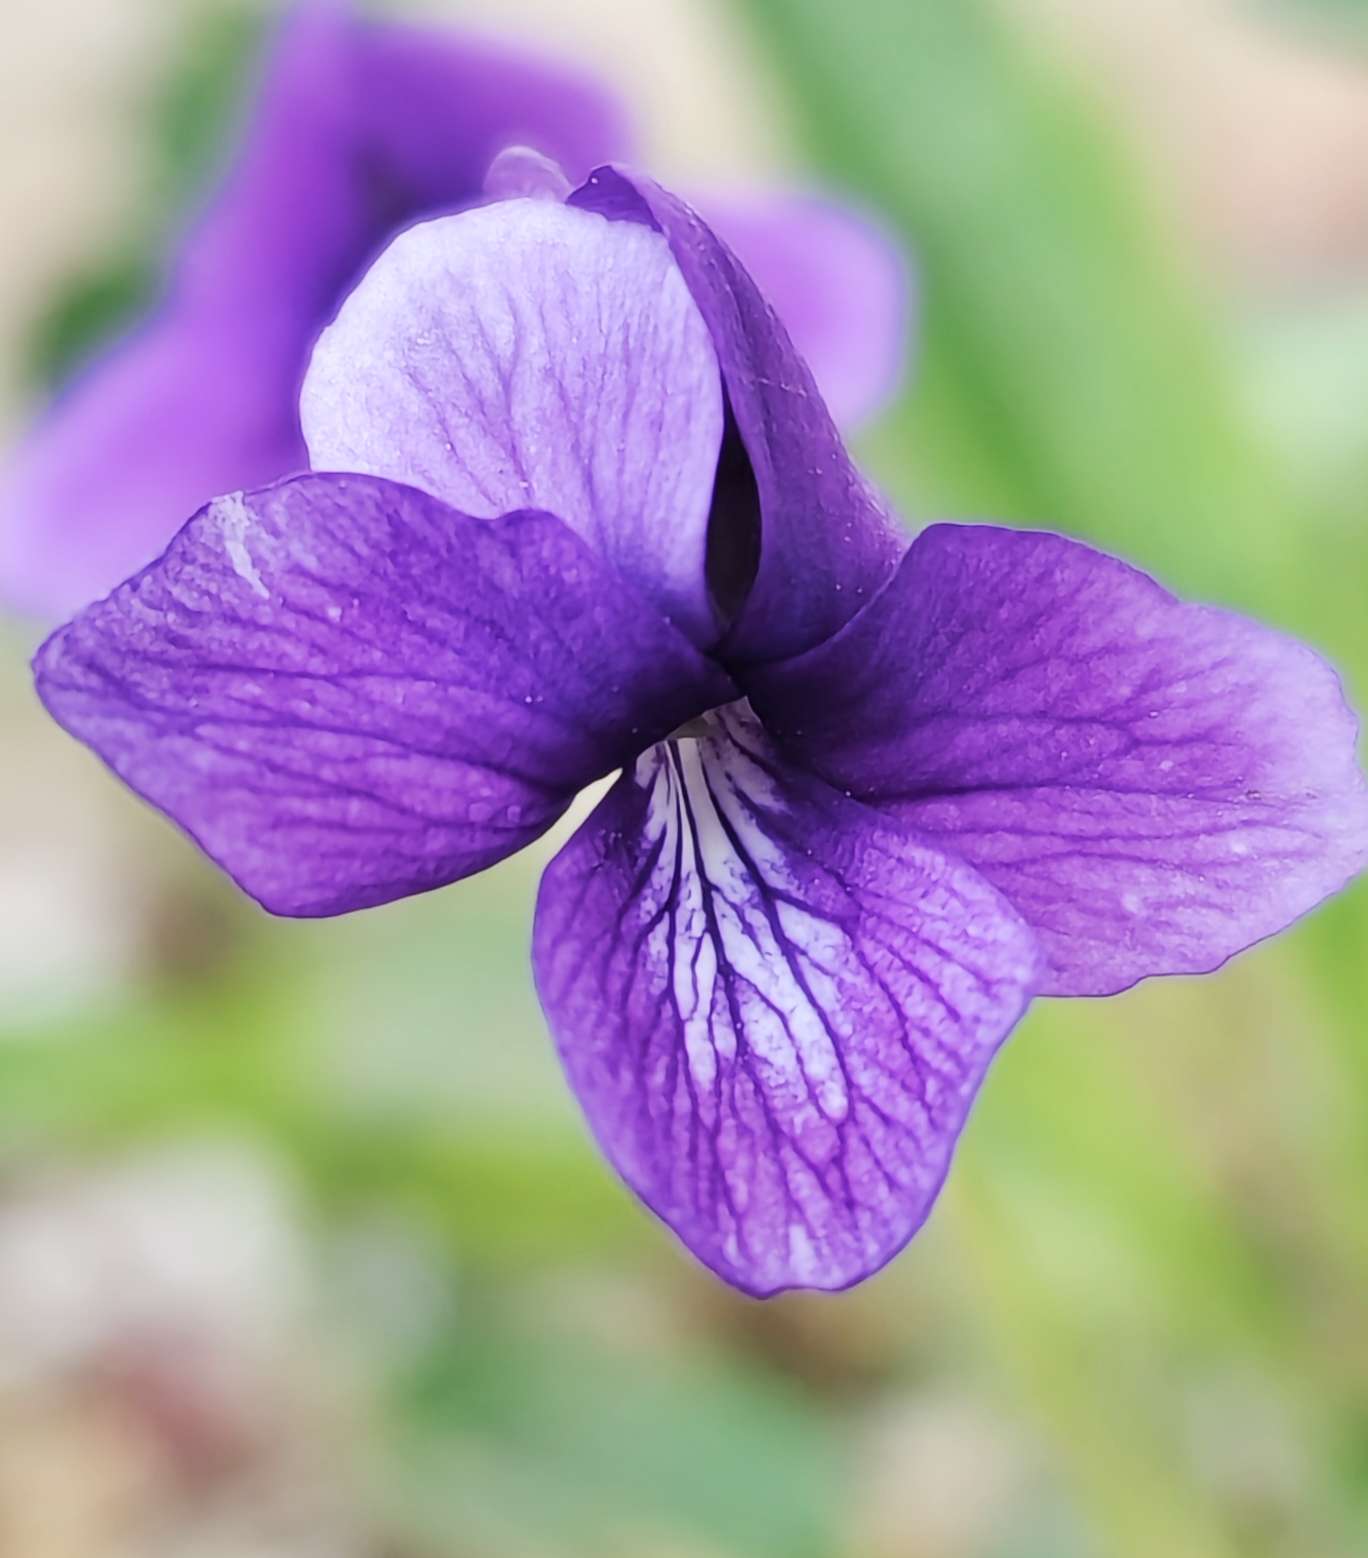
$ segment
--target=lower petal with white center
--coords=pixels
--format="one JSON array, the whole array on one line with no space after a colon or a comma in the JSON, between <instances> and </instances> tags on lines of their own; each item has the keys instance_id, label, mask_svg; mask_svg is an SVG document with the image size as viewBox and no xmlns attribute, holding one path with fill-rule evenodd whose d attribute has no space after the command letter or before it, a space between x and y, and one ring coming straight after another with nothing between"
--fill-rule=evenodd
<instances>
[{"instance_id":1,"label":"lower petal with white center","mask_svg":"<svg viewBox=\"0 0 1368 1558\"><path fill-rule=\"evenodd\" d=\"M539 992L573 1087L606 1154L627 1182L709 1268L751 1294L849 1286L885 1264L925 1221L985 1069L1032 994L1038 959L1033 937L1003 898L971 869L937 852L914 833L779 762L745 705L733 705L647 752L621 779L545 873L538 904L534 955Z\"/></svg>"}]
</instances>

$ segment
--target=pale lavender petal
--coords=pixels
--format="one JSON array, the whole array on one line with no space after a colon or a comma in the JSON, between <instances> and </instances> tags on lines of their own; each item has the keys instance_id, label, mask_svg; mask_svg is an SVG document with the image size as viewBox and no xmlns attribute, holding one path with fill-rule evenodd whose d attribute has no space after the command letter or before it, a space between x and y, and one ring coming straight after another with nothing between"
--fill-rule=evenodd
<instances>
[{"instance_id":1,"label":"pale lavender petal","mask_svg":"<svg viewBox=\"0 0 1368 1558\"><path fill-rule=\"evenodd\" d=\"M767 668L750 683L751 698L788 753L838 785L886 808L971 862L1005 893L1040 936L1051 963L1044 994L1112 994L1151 974L1205 972L1309 910L1368 864L1368 791L1355 757L1356 725L1334 672L1307 647L1226 611L1180 603L1143 573L1058 535L938 525L920 535L888 589L838 638L786 666Z\"/></svg>"},{"instance_id":2,"label":"pale lavender petal","mask_svg":"<svg viewBox=\"0 0 1368 1558\"><path fill-rule=\"evenodd\" d=\"M841 427L855 427L877 415L893 397L906 374L913 298L907 256L888 230L870 216L838 201L814 194L700 191L695 203L702 216L732 250L780 317L797 351L808 364L828 409Z\"/></svg>"},{"instance_id":3,"label":"pale lavender petal","mask_svg":"<svg viewBox=\"0 0 1368 1558\"><path fill-rule=\"evenodd\" d=\"M476 521L415 490L361 476L306 476L212 502L181 531L163 558L52 636L35 659L38 689L52 716L95 750L124 781L181 825L244 889L274 913L335 914L433 888L498 861L544 831L579 789L729 693L727 681L556 518L533 511Z\"/></svg>"},{"instance_id":4,"label":"pale lavender petal","mask_svg":"<svg viewBox=\"0 0 1368 1558\"><path fill-rule=\"evenodd\" d=\"M361 471L409 482L474 515L496 514L522 505L550 508L700 643L718 637L705 574L708 520L723 423L718 363L702 319L660 234L542 199L518 199L421 225L400 236L367 274L318 343L301 394L301 417L315 468Z\"/></svg>"},{"instance_id":5,"label":"pale lavender petal","mask_svg":"<svg viewBox=\"0 0 1368 1558\"><path fill-rule=\"evenodd\" d=\"M492 156L509 141L526 141L578 173L624 143L619 111L598 88L537 60L454 34L369 23L341 4L317 0L292 8L275 35L235 158L180 246L155 313L134 333L89 366L10 457L0 497L0 589L9 604L48 616L73 611L155 557L189 515L215 493L260 485L308 464L298 426L298 391L311 345L359 273L395 232L423 215L460 208L481 198L481 178Z\"/></svg>"},{"instance_id":6,"label":"pale lavender petal","mask_svg":"<svg viewBox=\"0 0 1368 1558\"><path fill-rule=\"evenodd\" d=\"M709 716L697 735L649 750L624 777L546 871L538 904L533 956L539 992L569 1077L602 1148L627 1182L708 1267L750 1293L848 1286L880 1267L906 1243L928 1214L984 1071L1029 998L1037 960L1034 941L1017 916L979 876L905 828L781 764L743 705Z\"/></svg>"},{"instance_id":7,"label":"pale lavender petal","mask_svg":"<svg viewBox=\"0 0 1368 1558\"><path fill-rule=\"evenodd\" d=\"M713 585L718 600L741 603L722 650L733 664L796 654L834 633L878 590L895 566L905 541L849 458L807 366L793 346L781 321L734 255L687 205L647 178L605 166L570 198L573 205L662 231L712 336L743 461L724 459L713 523Z\"/></svg>"}]
</instances>

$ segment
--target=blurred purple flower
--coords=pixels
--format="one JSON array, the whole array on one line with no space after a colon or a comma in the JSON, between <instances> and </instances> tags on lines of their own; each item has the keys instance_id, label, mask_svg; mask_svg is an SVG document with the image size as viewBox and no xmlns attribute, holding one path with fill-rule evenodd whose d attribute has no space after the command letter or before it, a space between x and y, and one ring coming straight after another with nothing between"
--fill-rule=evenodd
<instances>
[{"instance_id":1,"label":"blurred purple flower","mask_svg":"<svg viewBox=\"0 0 1368 1558\"><path fill-rule=\"evenodd\" d=\"M927 1216L985 1068L1033 994L1107 994L1151 974L1205 971L1290 922L1344 883L1368 859L1368 790L1355 764L1355 725L1333 673L1305 647L1225 612L1182 604L1126 565L1055 535L937 524L907 546L851 464L806 366L745 269L690 208L646 179L602 167L571 197L514 199L412 228L384 252L318 342L301 396L305 440L318 473L218 499L193 518L161 559L53 636L37 656L38 687L51 713L276 914L333 915L440 886L502 859L544 832L584 786L621 768L620 778L544 873L534 929L535 979L569 1077L604 1151L635 1192L719 1275L752 1293L853 1284L897 1253Z\"/></svg>"},{"instance_id":2,"label":"blurred purple flower","mask_svg":"<svg viewBox=\"0 0 1368 1558\"><path fill-rule=\"evenodd\" d=\"M0 594L12 607L54 617L77 609L156 556L190 513L213 494L264 483L308 466L297 414L299 388L312 344L367 265L398 231L425 216L462 209L483 200L482 175L500 149L523 142L553 157L576 177L627 147L624 116L605 90L560 68L450 33L368 22L334 0L308 0L291 11L276 36L236 162L180 248L156 312L81 374L13 458L0 493ZM843 421L867 416L895 386L905 350L908 281L898 251L873 223L828 201L774 195L718 198L723 228L787 309L795 332Z\"/></svg>"}]
</instances>

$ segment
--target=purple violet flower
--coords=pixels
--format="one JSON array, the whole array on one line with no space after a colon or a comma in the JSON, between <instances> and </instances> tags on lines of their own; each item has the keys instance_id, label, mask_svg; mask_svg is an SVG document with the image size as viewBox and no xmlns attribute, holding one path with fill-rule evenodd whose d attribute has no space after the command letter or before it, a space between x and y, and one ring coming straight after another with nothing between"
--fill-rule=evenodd
<instances>
[{"instance_id":1,"label":"purple violet flower","mask_svg":"<svg viewBox=\"0 0 1368 1558\"><path fill-rule=\"evenodd\" d=\"M1356 727L1332 670L1303 646L1226 612L1183 604L1125 564L1055 535L938 523L907 544L851 464L806 365L745 269L690 208L646 178L603 167L569 198L516 198L412 228L386 249L320 339L302 389L301 422L316 472L214 500L183 528L163 557L48 639L35 664L48 710L274 913L328 916L437 887L498 861L541 834L591 781L622 773L543 875L534 930L534 977L567 1074L604 1152L633 1190L722 1278L754 1294L852 1285L897 1254L926 1218L987 1065L1033 996L1114 993L1151 974L1206 971L1303 914L1368 862L1368 789L1355 763Z\"/></svg>"},{"instance_id":2,"label":"purple violet flower","mask_svg":"<svg viewBox=\"0 0 1368 1558\"><path fill-rule=\"evenodd\" d=\"M269 51L241 147L224 181L184 239L153 315L78 375L8 464L0 491L0 594L9 606L55 619L77 610L156 556L191 512L213 493L258 486L309 465L298 419L299 389L313 344L351 287L394 235L418 219L481 203L484 170L504 147L525 142L578 176L627 148L625 118L607 91L560 68L452 33L363 20L337 0L305 0L288 14ZM837 415L845 423L869 415L896 385L905 346L908 277L896 246L870 220L820 197L766 193L702 198L762 282L778 298Z\"/></svg>"}]
</instances>

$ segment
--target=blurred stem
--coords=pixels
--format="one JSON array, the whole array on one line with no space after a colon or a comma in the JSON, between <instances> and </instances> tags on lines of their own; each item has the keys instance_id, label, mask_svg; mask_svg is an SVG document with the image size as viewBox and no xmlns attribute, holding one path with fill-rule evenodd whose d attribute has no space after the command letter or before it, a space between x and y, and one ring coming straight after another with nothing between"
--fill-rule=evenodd
<instances>
[{"instance_id":1,"label":"blurred stem","mask_svg":"<svg viewBox=\"0 0 1368 1558\"><path fill-rule=\"evenodd\" d=\"M130 216L122 243L62 281L29 332L24 350L25 370L37 390L56 390L103 344L124 329L155 301L165 278L168 251L173 251L196 194L224 161L249 88L265 25L258 8L234 0L212 5L185 7L184 40L165 86L154 94L146 113L148 193L143 210Z\"/></svg>"}]
</instances>

